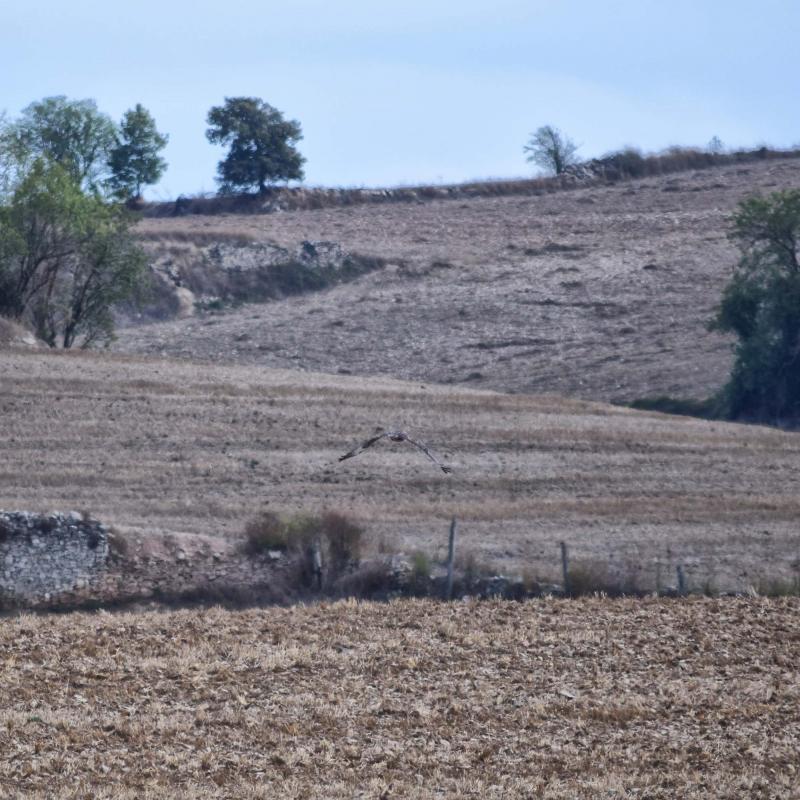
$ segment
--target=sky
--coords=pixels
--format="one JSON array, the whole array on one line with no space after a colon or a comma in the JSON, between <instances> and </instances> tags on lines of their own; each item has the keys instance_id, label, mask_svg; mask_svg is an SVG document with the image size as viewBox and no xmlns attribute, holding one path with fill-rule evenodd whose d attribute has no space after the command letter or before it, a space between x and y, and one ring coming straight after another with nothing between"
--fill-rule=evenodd
<instances>
[{"instance_id":1,"label":"sky","mask_svg":"<svg viewBox=\"0 0 800 800\"><path fill-rule=\"evenodd\" d=\"M406 0L394 2L351 0L220 0L110 2L106 0L0 0L0 107L13 119L29 103L56 94L75 99L91 98L116 121L138 102L144 104L170 141L163 155L170 166L159 184L146 190L145 197L165 200L215 190L216 164L226 151L205 139L207 110L233 96L258 96L301 124L304 136L300 144L308 186L390 186L526 176L536 172L522 150L532 131L544 124L555 125L581 146L578 155L588 159L631 144L649 153L672 145L704 146L716 135L729 147L788 146L800 144L800 76L796 64L800 8L798 0L501 0Z\"/></svg>"}]
</instances>

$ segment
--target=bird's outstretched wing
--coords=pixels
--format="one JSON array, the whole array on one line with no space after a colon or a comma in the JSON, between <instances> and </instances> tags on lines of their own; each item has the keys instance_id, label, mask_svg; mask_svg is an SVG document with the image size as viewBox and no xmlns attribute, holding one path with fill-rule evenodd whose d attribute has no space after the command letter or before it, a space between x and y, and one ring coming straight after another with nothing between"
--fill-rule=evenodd
<instances>
[{"instance_id":1,"label":"bird's outstretched wing","mask_svg":"<svg viewBox=\"0 0 800 800\"><path fill-rule=\"evenodd\" d=\"M393 441L398 442L407 441L419 449L434 463L445 473L448 474L452 472L452 468L441 463L430 451L426 445L411 438L402 431L386 431L367 440L349 452L339 457L340 461L356 456L383 438L388 438Z\"/></svg>"},{"instance_id":2,"label":"bird's outstretched wing","mask_svg":"<svg viewBox=\"0 0 800 800\"><path fill-rule=\"evenodd\" d=\"M427 446L420 442L416 441L405 435L405 440L412 444L422 451L423 453L445 473L448 474L452 472L452 468L441 463L430 451Z\"/></svg>"},{"instance_id":3,"label":"bird's outstretched wing","mask_svg":"<svg viewBox=\"0 0 800 800\"><path fill-rule=\"evenodd\" d=\"M358 455L365 450L370 447L378 441L390 435L390 432L385 432L369 439L347 453L339 457L339 462Z\"/></svg>"}]
</instances>

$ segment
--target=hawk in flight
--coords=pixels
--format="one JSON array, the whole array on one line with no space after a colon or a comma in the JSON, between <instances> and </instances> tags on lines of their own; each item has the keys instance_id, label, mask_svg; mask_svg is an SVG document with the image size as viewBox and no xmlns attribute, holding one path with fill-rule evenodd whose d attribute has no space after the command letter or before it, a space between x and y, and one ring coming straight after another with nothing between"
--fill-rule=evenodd
<instances>
[{"instance_id":1,"label":"hawk in flight","mask_svg":"<svg viewBox=\"0 0 800 800\"><path fill-rule=\"evenodd\" d=\"M414 440L404 432L400 431L388 431L372 437L344 455L340 456L338 460L341 461L358 455L382 439L386 438L394 442L408 442L416 447L420 450L445 473L452 473L452 468L441 463L429 450L423 443Z\"/></svg>"}]
</instances>

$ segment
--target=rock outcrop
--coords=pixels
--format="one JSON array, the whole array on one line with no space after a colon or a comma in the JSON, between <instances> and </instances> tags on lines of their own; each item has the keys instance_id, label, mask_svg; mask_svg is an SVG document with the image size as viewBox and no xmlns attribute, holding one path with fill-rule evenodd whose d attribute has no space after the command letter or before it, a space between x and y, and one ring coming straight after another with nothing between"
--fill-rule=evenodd
<instances>
[{"instance_id":1,"label":"rock outcrop","mask_svg":"<svg viewBox=\"0 0 800 800\"><path fill-rule=\"evenodd\" d=\"M226 306L249 302L262 302L305 292L319 290L354 278L385 266L384 259L356 254L343 249L336 241L304 241L292 249L268 242L236 243L221 242L198 248L190 245L173 248L166 252L154 248L151 266L156 290L149 305L138 309L139 319L159 319L190 316L196 310L218 310ZM125 316L133 316L129 310Z\"/></svg>"}]
</instances>

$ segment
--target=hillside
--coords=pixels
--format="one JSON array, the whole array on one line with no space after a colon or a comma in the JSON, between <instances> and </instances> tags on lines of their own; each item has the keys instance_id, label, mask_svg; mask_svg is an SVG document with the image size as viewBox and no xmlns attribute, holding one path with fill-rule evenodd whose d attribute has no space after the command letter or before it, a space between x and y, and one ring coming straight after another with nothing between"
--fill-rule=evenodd
<instances>
[{"instance_id":1,"label":"hillside","mask_svg":"<svg viewBox=\"0 0 800 800\"><path fill-rule=\"evenodd\" d=\"M558 541L569 542L574 563L644 589L674 585L676 565L684 564L691 589L740 589L796 579L800 566L796 529L800 506L797 488L800 436L776 430L665 416L553 396L508 395L440 385L274 370L262 367L206 365L116 355L0 349L2 435L0 439L0 508L39 511L84 509L129 537L144 535L184 540L200 534L225 546L238 541L246 522L262 509L316 513L325 508L342 511L366 526L370 550L420 550L443 557L450 517L459 517L459 552L502 570L550 581L560 577ZM417 435L456 470L448 477L409 446L384 443L342 464L336 458L377 429L399 427Z\"/></svg>"},{"instance_id":2,"label":"hillside","mask_svg":"<svg viewBox=\"0 0 800 800\"><path fill-rule=\"evenodd\" d=\"M122 330L117 348L120 352L164 355L226 363L394 377L529 393L554 392L589 399L623 401L664 393L701 399L724 383L730 366L730 341L705 329L737 254L727 237L726 220L738 202L747 195L800 185L800 161L780 160L710 169L527 197L494 197L345 207L255 215L197 216L143 220L138 228L144 240L164 251L196 242L241 240L296 248L303 240L336 242L349 251L386 260L386 267L329 289L210 315Z\"/></svg>"}]
</instances>

